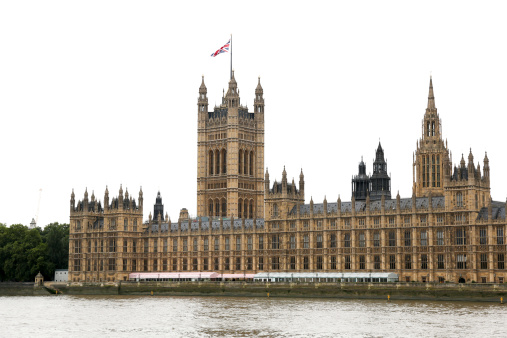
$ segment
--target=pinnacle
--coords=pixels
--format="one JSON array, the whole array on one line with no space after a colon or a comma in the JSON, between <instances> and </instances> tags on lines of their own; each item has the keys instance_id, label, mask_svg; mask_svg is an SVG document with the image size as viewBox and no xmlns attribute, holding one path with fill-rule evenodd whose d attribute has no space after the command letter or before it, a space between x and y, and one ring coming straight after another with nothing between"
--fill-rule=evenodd
<instances>
[{"instance_id":1,"label":"pinnacle","mask_svg":"<svg viewBox=\"0 0 507 338\"><path fill-rule=\"evenodd\" d=\"M428 102L427 109L430 110L434 110L436 109L435 104L434 92L433 91L432 77L430 75L430 81L428 98Z\"/></svg>"}]
</instances>

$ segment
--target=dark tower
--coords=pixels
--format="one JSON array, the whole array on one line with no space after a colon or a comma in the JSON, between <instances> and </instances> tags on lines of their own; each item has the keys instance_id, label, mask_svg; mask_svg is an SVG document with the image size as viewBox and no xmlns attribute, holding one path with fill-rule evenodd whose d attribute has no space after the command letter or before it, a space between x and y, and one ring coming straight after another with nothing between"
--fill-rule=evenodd
<instances>
[{"instance_id":1,"label":"dark tower","mask_svg":"<svg viewBox=\"0 0 507 338\"><path fill-rule=\"evenodd\" d=\"M376 151L376 157L373 166L373 173L370 179L370 198L372 201L381 199L382 195L384 195L386 199L391 199L390 184L390 178L387 172L387 165L384 159L384 152L379 141L378 147Z\"/></svg>"},{"instance_id":2,"label":"dark tower","mask_svg":"<svg viewBox=\"0 0 507 338\"><path fill-rule=\"evenodd\" d=\"M369 186L370 180L366 172L366 166L361 157L361 161L358 167L359 171L358 175L354 176L352 180L352 194L355 200L366 200L369 190Z\"/></svg>"},{"instance_id":3,"label":"dark tower","mask_svg":"<svg viewBox=\"0 0 507 338\"><path fill-rule=\"evenodd\" d=\"M154 209L153 220L157 221L160 214L161 219L164 219L164 205L162 204L162 200L161 196L160 191L159 191L156 198L156 202L154 205Z\"/></svg>"}]
</instances>

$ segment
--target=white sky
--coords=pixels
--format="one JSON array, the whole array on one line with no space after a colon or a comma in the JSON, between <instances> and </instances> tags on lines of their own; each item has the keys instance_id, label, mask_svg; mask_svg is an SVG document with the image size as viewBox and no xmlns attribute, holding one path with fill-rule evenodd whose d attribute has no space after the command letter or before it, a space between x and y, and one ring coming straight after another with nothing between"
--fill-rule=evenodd
<instances>
[{"instance_id":1,"label":"white sky","mask_svg":"<svg viewBox=\"0 0 507 338\"><path fill-rule=\"evenodd\" d=\"M233 35L233 64L242 102L252 110L256 78L260 75L265 97L265 164L269 169L271 180L280 179L284 164L289 178L297 181L301 166L305 174L306 201L321 202L326 194L328 201L351 200L351 179L363 154L368 173L380 138L392 178L392 194L410 197L412 185L412 154L421 135L421 122L426 108L430 71L433 76L436 104L455 164L472 148L477 165L487 150L490 161L493 199L504 201L507 195L507 184L502 168L507 168L504 141L507 107L506 2L432 1L419 2L353 1L334 2L218 1L1 1L0 14L0 222L28 224L36 214L39 192L42 188L38 225L69 221L69 201L72 188L81 200L86 187L101 200L108 184L111 197L117 195L120 183L136 196L143 186L146 220L160 189L168 215L175 221L182 206L196 214L197 102L199 84L204 73L211 108L221 101L222 89L228 87L229 55L209 56Z\"/></svg>"}]
</instances>

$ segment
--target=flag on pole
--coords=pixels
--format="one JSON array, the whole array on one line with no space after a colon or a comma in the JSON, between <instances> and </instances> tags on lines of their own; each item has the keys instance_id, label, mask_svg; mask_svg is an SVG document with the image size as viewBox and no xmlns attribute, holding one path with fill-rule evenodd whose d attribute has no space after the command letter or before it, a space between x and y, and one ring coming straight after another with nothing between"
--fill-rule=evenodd
<instances>
[{"instance_id":1,"label":"flag on pole","mask_svg":"<svg viewBox=\"0 0 507 338\"><path fill-rule=\"evenodd\" d=\"M220 48L215 52L211 54L211 57L215 57L220 54L222 53L229 52L230 46L230 39L225 45Z\"/></svg>"}]
</instances>

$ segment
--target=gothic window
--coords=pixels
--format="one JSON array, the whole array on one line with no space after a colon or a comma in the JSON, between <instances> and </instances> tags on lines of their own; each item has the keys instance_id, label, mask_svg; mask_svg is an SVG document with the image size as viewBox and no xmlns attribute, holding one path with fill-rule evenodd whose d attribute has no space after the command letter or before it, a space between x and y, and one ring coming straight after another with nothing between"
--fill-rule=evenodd
<instances>
[{"instance_id":1,"label":"gothic window","mask_svg":"<svg viewBox=\"0 0 507 338\"><path fill-rule=\"evenodd\" d=\"M264 240L263 240L264 238L261 234L258 239L259 241L258 246L259 250L263 250L264 248Z\"/></svg>"},{"instance_id":2,"label":"gothic window","mask_svg":"<svg viewBox=\"0 0 507 338\"><path fill-rule=\"evenodd\" d=\"M365 247L366 245L365 235L364 233L360 233L359 236L359 247Z\"/></svg>"},{"instance_id":3,"label":"gothic window","mask_svg":"<svg viewBox=\"0 0 507 338\"><path fill-rule=\"evenodd\" d=\"M331 234L330 237L330 248L336 248L337 246L336 236L335 234Z\"/></svg>"},{"instance_id":4,"label":"gothic window","mask_svg":"<svg viewBox=\"0 0 507 338\"><path fill-rule=\"evenodd\" d=\"M167 271L168 269L167 259L163 259L162 266L162 271Z\"/></svg>"},{"instance_id":5,"label":"gothic window","mask_svg":"<svg viewBox=\"0 0 507 338\"><path fill-rule=\"evenodd\" d=\"M243 159L243 150L239 150L238 163L238 172L241 176L242 173Z\"/></svg>"},{"instance_id":6,"label":"gothic window","mask_svg":"<svg viewBox=\"0 0 507 338\"><path fill-rule=\"evenodd\" d=\"M295 270L296 268L296 257L292 256L291 258L290 256L290 268L291 270Z\"/></svg>"},{"instance_id":7,"label":"gothic window","mask_svg":"<svg viewBox=\"0 0 507 338\"><path fill-rule=\"evenodd\" d=\"M457 206L459 207L463 207L463 197L461 192L458 192L456 195L457 202Z\"/></svg>"},{"instance_id":8,"label":"gothic window","mask_svg":"<svg viewBox=\"0 0 507 338\"><path fill-rule=\"evenodd\" d=\"M220 203L218 198L215 202L215 215L213 216L218 217L219 217L220 213L219 215L220 211Z\"/></svg>"},{"instance_id":9,"label":"gothic window","mask_svg":"<svg viewBox=\"0 0 507 338\"><path fill-rule=\"evenodd\" d=\"M219 260L218 258L214 258L214 270L217 271L219 270Z\"/></svg>"},{"instance_id":10,"label":"gothic window","mask_svg":"<svg viewBox=\"0 0 507 338\"><path fill-rule=\"evenodd\" d=\"M208 258L204 258L203 261L203 270L206 271L209 269L208 262ZM197 266L196 269L194 270L197 270Z\"/></svg>"},{"instance_id":11,"label":"gothic window","mask_svg":"<svg viewBox=\"0 0 507 338\"><path fill-rule=\"evenodd\" d=\"M390 255L389 258L389 266L390 270L395 270L396 268L396 256L394 255Z\"/></svg>"},{"instance_id":12,"label":"gothic window","mask_svg":"<svg viewBox=\"0 0 507 338\"><path fill-rule=\"evenodd\" d=\"M315 257L317 258L317 263L316 261L317 265L316 267L318 270L322 270L323 268L323 258L324 257L320 256Z\"/></svg>"},{"instance_id":13,"label":"gothic window","mask_svg":"<svg viewBox=\"0 0 507 338\"><path fill-rule=\"evenodd\" d=\"M436 185L436 181L435 176L436 172L435 161L435 155L432 155L432 187L435 187Z\"/></svg>"},{"instance_id":14,"label":"gothic window","mask_svg":"<svg viewBox=\"0 0 507 338\"><path fill-rule=\"evenodd\" d=\"M177 265L177 259L175 258L173 258L172 263L172 269L173 271L177 271L178 270Z\"/></svg>"},{"instance_id":15,"label":"gothic window","mask_svg":"<svg viewBox=\"0 0 507 338\"><path fill-rule=\"evenodd\" d=\"M225 199L223 198L221 201L222 211L221 215L222 217L226 217L227 209L227 204Z\"/></svg>"},{"instance_id":16,"label":"gothic window","mask_svg":"<svg viewBox=\"0 0 507 338\"><path fill-rule=\"evenodd\" d=\"M488 265L487 258L487 254L483 253L481 253L480 256L480 269L485 269L489 268L486 266Z\"/></svg>"},{"instance_id":17,"label":"gothic window","mask_svg":"<svg viewBox=\"0 0 507 338\"><path fill-rule=\"evenodd\" d=\"M466 269L466 254L457 254L456 260L457 264L457 269Z\"/></svg>"},{"instance_id":18,"label":"gothic window","mask_svg":"<svg viewBox=\"0 0 507 338\"><path fill-rule=\"evenodd\" d=\"M209 240L206 236L206 238L204 238L203 245L203 251L208 251L209 249Z\"/></svg>"},{"instance_id":19,"label":"gothic window","mask_svg":"<svg viewBox=\"0 0 507 338\"><path fill-rule=\"evenodd\" d=\"M175 238L173 240L173 252L177 252L178 250L178 240L179 239Z\"/></svg>"},{"instance_id":20,"label":"gothic window","mask_svg":"<svg viewBox=\"0 0 507 338\"><path fill-rule=\"evenodd\" d=\"M226 150L224 149L223 148L221 156L222 162L222 169L221 173L224 174L228 173L227 172L227 161Z\"/></svg>"},{"instance_id":21,"label":"gothic window","mask_svg":"<svg viewBox=\"0 0 507 338\"><path fill-rule=\"evenodd\" d=\"M238 199L238 216L239 218L243 218L242 208L243 206L243 201L242 199Z\"/></svg>"},{"instance_id":22,"label":"gothic window","mask_svg":"<svg viewBox=\"0 0 507 338\"><path fill-rule=\"evenodd\" d=\"M366 267L365 257L364 255L360 255L359 258L359 269L364 270Z\"/></svg>"},{"instance_id":23,"label":"gothic window","mask_svg":"<svg viewBox=\"0 0 507 338\"><path fill-rule=\"evenodd\" d=\"M185 238L183 240L183 251L186 252L188 251L188 240L189 239Z\"/></svg>"},{"instance_id":24,"label":"gothic window","mask_svg":"<svg viewBox=\"0 0 507 338\"><path fill-rule=\"evenodd\" d=\"M241 270L241 259L242 258L238 257L236 259L236 270Z\"/></svg>"},{"instance_id":25,"label":"gothic window","mask_svg":"<svg viewBox=\"0 0 507 338\"><path fill-rule=\"evenodd\" d=\"M132 252L135 253L137 252L136 246L137 248L137 243L134 239L133 241L132 246Z\"/></svg>"},{"instance_id":26,"label":"gothic window","mask_svg":"<svg viewBox=\"0 0 507 338\"><path fill-rule=\"evenodd\" d=\"M421 231L420 236L421 242L421 246L427 246L427 234L426 230L422 230L424 231Z\"/></svg>"},{"instance_id":27,"label":"gothic window","mask_svg":"<svg viewBox=\"0 0 507 338\"><path fill-rule=\"evenodd\" d=\"M422 254L421 257L421 269L425 270L428 269L428 258L427 254Z\"/></svg>"},{"instance_id":28,"label":"gothic window","mask_svg":"<svg viewBox=\"0 0 507 338\"><path fill-rule=\"evenodd\" d=\"M272 238L272 249L280 249L280 246L279 235L273 235Z\"/></svg>"},{"instance_id":29,"label":"gothic window","mask_svg":"<svg viewBox=\"0 0 507 338\"><path fill-rule=\"evenodd\" d=\"M350 233L345 233L344 236L344 247L348 248L351 247L351 240Z\"/></svg>"},{"instance_id":30,"label":"gothic window","mask_svg":"<svg viewBox=\"0 0 507 338\"><path fill-rule=\"evenodd\" d=\"M278 217L278 206L279 205L275 204L273 206L273 217Z\"/></svg>"},{"instance_id":31,"label":"gothic window","mask_svg":"<svg viewBox=\"0 0 507 338\"><path fill-rule=\"evenodd\" d=\"M441 246L444 245L444 231L442 230L438 230L437 233L437 245Z\"/></svg>"},{"instance_id":32,"label":"gothic window","mask_svg":"<svg viewBox=\"0 0 507 338\"><path fill-rule=\"evenodd\" d=\"M253 200L250 200L249 214L249 218L252 219L253 219Z\"/></svg>"},{"instance_id":33,"label":"gothic window","mask_svg":"<svg viewBox=\"0 0 507 338\"><path fill-rule=\"evenodd\" d=\"M373 241L374 247L380 247L380 234L377 230L377 232L374 232L374 236Z\"/></svg>"},{"instance_id":34,"label":"gothic window","mask_svg":"<svg viewBox=\"0 0 507 338\"><path fill-rule=\"evenodd\" d=\"M376 270L380 270L381 268L381 260L380 255L374 255L374 269Z\"/></svg>"},{"instance_id":35,"label":"gothic window","mask_svg":"<svg viewBox=\"0 0 507 338\"><path fill-rule=\"evenodd\" d=\"M168 240L167 238L163 240L163 252L166 253L168 252Z\"/></svg>"},{"instance_id":36,"label":"gothic window","mask_svg":"<svg viewBox=\"0 0 507 338\"><path fill-rule=\"evenodd\" d=\"M504 258L504 254L498 254L497 258L499 259L497 261L498 269L502 269L502 271L505 267Z\"/></svg>"},{"instance_id":37,"label":"gothic window","mask_svg":"<svg viewBox=\"0 0 507 338\"><path fill-rule=\"evenodd\" d=\"M126 219L124 219L124 231L128 231L128 220Z\"/></svg>"},{"instance_id":38,"label":"gothic window","mask_svg":"<svg viewBox=\"0 0 507 338\"><path fill-rule=\"evenodd\" d=\"M345 255L345 264L344 268L347 270L350 270L351 268L351 259L350 255Z\"/></svg>"},{"instance_id":39,"label":"gothic window","mask_svg":"<svg viewBox=\"0 0 507 338\"><path fill-rule=\"evenodd\" d=\"M219 251L219 238L217 237L215 237L214 242L214 251Z\"/></svg>"},{"instance_id":40,"label":"gothic window","mask_svg":"<svg viewBox=\"0 0 507 338\"><path fill-rule=\"evenodd\" d=\"M230 241L229 237L226 237L225 240L225 249L226 251L230 250Z\"/></svg>"},{"instance_id":41,"label":"gothic window","mask_svg":"<svg viewBox=\"0 0 507 338\"><path fill-rule=\"evenodd\" d=\"M253 250L253 240L252 236L249 236L247 239L247 249L249 250Z\"/></svg>"},{"instance_id":42,"label":"gothic window","mask_svg":"<svg viewBox=\"0 0 507 338\"><path fill-rule=\"evenodd\" d=\"M242 237L238 236L236 238L236 251L240 251L241 249L241 238Z\"/></svg>"},{"instance_id":43,"label":"gothic window","mask_svg":"<svg viewBox=\"0 0 507 338\"><path fill-rule=\"evenodd\" d=\"M307 249L308 247L309 249L309 235L307 234L306 233L303 237L303 248Z\"/></svg>"},{"instance_id":44,"label":"gothic window","mask_svg":"<svg viewBox=\"0 0 507 338\"><path fill-rule=\"evenodd\" d=\"M436 184L437 182L437 187L440 187L440 155L436 155L436 163L437 175Z\"/></svg>"},{"instance_id":45,"label":"gothic window","mask_svg":"<svg viewBox=\"0 0 507 338\"><path fill-rule=\"evenodd\" d=\"M224 270L230 270L230 260L227 256L224 260Z\"/></svg>"},{"instance_id":46,"label":"gothic window","mask_svg":"<svg viewBox=\"0 0 507 338\"><path fill-rule=\"evenodd\" d=\"M187 271L188 269L188 262L187 258L184 258L182 261L182 269L183 271Z\"/></svg>"},{"instance_id":47,"label":"gothic window","mask_svg":"<svg viewBox=\"0 0 507 338\"><path fill-rule=\"evenodd\" d=\"M410 230L406 230L404 234L404 243L406 247L411 246L411 232Z\"/></svg>"},{"instance_id":48,"label":"gothic window","mask_svg":"<svg viewBox=\"0 0 507 338\"><path fill-rule=\"evenodd\" d=\"M437 268L440 269L445 269L444 256L443 254L438 254L437 257Z\"/></svg>"},{"instance_id":49,"label":"gothic window","mask_svg":"<svg viewBox=\"0 0 507 338\"><path fill-rule=\"evenodd\" d=\"M504 229L502 227L498 227L497 230L497 244L499 245L503 245L504 243Z\"/></svg>"},{"instance_id":50,"label":"gothic window","mask_svg":"<svg viewBox=\"0 0 507 338\"><path fill-rule=\"evenodd\" d=\"M213 169L214 169L213 161L214 159L214 155L213 151L210 150L209 153L209 175L213 175L214 171Z\"/></svg>"},{"instance_id":51,"label":"gothic window","mask_svg":"<svg viewBox=\"0 0 507 338\"><path fill-rule=\"evenodd\" d=\"M422 175L423 183L423 187L426 187L426 177L425 173L426 163L426 157L424 156L422 156L422 171L423 171Z\"/></svg>"},{"instance_id":52,"label":"gothic window","mask_svg":"<svg viewBox=\"0 0 507 338\"><path fill-rule=\"evenodd\" d=\"M290 238L290 249L296 249L296 237L295 235L291 235Z\"/></svg>"},{"instance_id":53,"label":"gothic window","mask_svg":"<svg viewBox=\"0 0 507 338\"><path fill-rule=\"evenodd\" d=\"M427 125L427 136L430 136L430 123L428 120Z\"/></svg>"},{"instance_id":54,"label":"gothic window","mask_svg":"<svg viewBox=\"0 0 507 338\"><path fill-rule=\"evenodd\" d=\"M194 252L197 252L198 250L198 242L197 238L193 238L193 248L192 248Z\"/></svg>"},{"instance_id":55,"label":"gothic window","mask_svg":"<svg viewBox=\"0 0 507 338\"><path fill-rule=\"evenodd\" d=\"M251 153L250 151L250 156L249 167L250 165L249 171L249 175L253 175L254 173L253 166L254 168L254 155L253 150Z\"/></svg>"},{"instance_id":56,"label":"gothic window","mask_svg":"<svg viewBox=\"0 0 507 338\"><path fill-rule=\"evenodd\" d=\"M215 163L215 175L219 175L220 173L220 159L221 161L220 152L217 150L215 150L215 159L214 157Z\"/></svg>"},{"instance_id":57,"label":"gothic window","mask_svg":"<svg viewBox=\"0 0 507 338\"><path fill-rule=\"evenodd\" d=\"M323 238L322 234L318 234L316 237L316 247L319 248L323 248Z\"/></svg>"},{"instance_id":58,"label":"gothic window","mask_svg":"<svg viewBox=\"0 0 507 338\"><path fill-rule=\"evenodd\" d=\"M466 230L462 228L458 228L460 229L456 229L456 245L466 245Z\"/></svg>"},{"instance_id":59,"label":"gothic window","mask_svg":"<svg viewBox=\"0 0 507 338\"><path fill-rule=\"evenodd\" d=\"M396 246L396 234L394 230L393 231L389 231L389 243L388 243L390 247L392 247Z\"/></svg>"},{"instance_id":60,"label":"gothic window","mask_svg":"<svg viewBox=\"0 0 507 338\"><path fill-rule=\"evenodd\" d=\"M412 269L411 259L411 255L410 254L406 254L405 257L405 269Z\"/></svg>"},{"instance_id":61,"label":"gothic window","mask_svg":"<svg viewBox=\"0 0 507 338\"><path fill-rule=\"evenodd\" d=\"M156 253L158 252L158 239L155 238L153 241L154 242L153 245L154 243L153 248L153 252Z\"/></svg>"},{"instance_id":62,"label":"gothic window","mask_svg":"<svg viewBox=\"0 0 507 338\"><path fill-rule=\"evenodd\" d=\"M486 245L487 243L487 229L485 228L480 228L479 231L479 239L480 245Z\"/></svg>"},{"instance_id":63,"label":"gothic window","mask_svg":"<svg viewBox=\"0 0 507 338\"><path fill-rule=\"evenodd\" d=\"M158 263L157 259L154 259L153 262L153 271L158 271Z\"/></svg>"}]
</instances>

